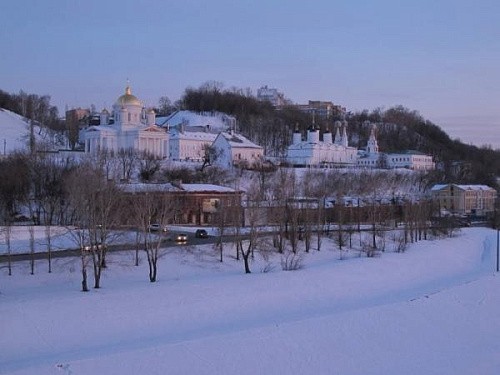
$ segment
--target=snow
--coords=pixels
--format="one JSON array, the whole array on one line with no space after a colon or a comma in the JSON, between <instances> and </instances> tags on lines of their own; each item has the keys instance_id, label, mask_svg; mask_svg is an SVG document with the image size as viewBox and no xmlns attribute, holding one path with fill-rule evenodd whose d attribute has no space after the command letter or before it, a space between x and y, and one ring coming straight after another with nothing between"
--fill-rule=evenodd
<instances>
[{"instance_id":1,"label":"snow","mask_svg":"<svg viewBox=\"0 0 500 375\"><path fill-rule=\"evenodd\" d=\"M23 150L27 148L28 132L28 124L23 117L16 114L8 110L0 108L0 150L2 155L11 153L17 150Z\"/></svg>"},{"instance_id":2,"label":"snow","mask_svg":"<svg viewBox=\"0 0 500 375\"><path fill-rule=\"evenodd\" d=\"M204 127L209 126L210 129L222 131L230 128L236 121L234 117L220 112L203 112L199 113L185 110L175 111L172 115L165 117L158 117L156 121L159 126L166 127L177 127L182 124L191 127Z\"/></svg>"},{"instance_id":3,"label":"snow","mask_svg":"<svg viewBox=\"0 0 500 375\"><path fill-rule=\"evenodd\" d=\"M386 252L375 258L358 257L357 252L348 252L344 261L330 240L324 240L322 250L304 254L304 267L297 271L281 271L278 257L271 258L271 272L260 272L266 264L259 256L252 264L252 275L243 275L243 265L232 257L233 251L227 244L224 263L217 262L218 255L210 245L175 247L167 252L159 263L159 282L152 284L147 281L147 263L133 267L133 253L110 253L101 289L81 294L78 259L56 258L53 274L38 272L31 277L28 262L15 263L12 277L7 276L5 268L0 270L0 374L316 374L497 374L500 366L500 278L495 272L496 231L484 228L466 228L453 238L415 243L404 253Z\"/></svg>"},{"instance_id":4,"label":"snow","mask_svg":"<svg viewBox=\"0 0 500 375\"><path fill-rule=\"evenodd\" d=\"M0 107L0 155L4 155L12 153L16 151L24 151L28 149L29 135L29 120L15 113ZM47 129L44 128L40 129L39 125L34 125L34 133L36 142L41 143L52 144L56 142L56 141Z\"/></svg>"}]
</instances>

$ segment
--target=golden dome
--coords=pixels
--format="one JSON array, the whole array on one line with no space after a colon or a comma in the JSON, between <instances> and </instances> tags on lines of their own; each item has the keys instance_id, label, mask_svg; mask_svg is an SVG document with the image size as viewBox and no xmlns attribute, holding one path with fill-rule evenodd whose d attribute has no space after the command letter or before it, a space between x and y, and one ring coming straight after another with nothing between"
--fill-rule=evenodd
<instances>
[{"instance_id":1,"label":"golden dome","mask_svg":"<svg viewBox=\"0 0 500 375\"><path fill-rule=\"evenodd\" d=\"M142 106L142 104L139 99L135 96L131 94L131 91L130 86L127 86L125 90L125 94L120 96L117 100L116 103L117 105L122 106L129 105Z\"/></svg>"}]
</instances>

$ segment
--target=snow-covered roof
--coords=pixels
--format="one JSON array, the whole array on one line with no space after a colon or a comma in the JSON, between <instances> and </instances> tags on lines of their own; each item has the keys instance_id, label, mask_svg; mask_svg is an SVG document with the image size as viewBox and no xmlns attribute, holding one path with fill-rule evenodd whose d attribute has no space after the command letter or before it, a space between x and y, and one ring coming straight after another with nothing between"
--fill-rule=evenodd
<instances>
[{"instance_id":1,"label":"snow-covered roof","mask_svg":"<svg viewBox=\"0 0 500 375\"><path fill-rule=\"evenodd\" d=\"M232 193L236 192L236 190L228 187L218 185L208 184L182 184L181 186L183 191L194 192L211 192L228 193Z\"/></svg>"},{"instance_id":2,"label":"snow-covered roof","mask_svg":"<svg viewBox=\"0 0 500 375\"><path fill-rule=\"evenodd\" d=\"M467 184L465 185L461 184L451 184L454 186L458 188L463 190L476 191L492 191L496 190L486 185L482 185L478 184L479 185ZM448 184L435 184L431 189L431 191L438 191L443 189L450 185Z\"/></svg>"},{"instance_id":3,"label":"snow-covered roof","mask_svg":"<svg viewBox=\"0 0 500 375\"><path fill-rule=\"evenodd\" d=\"M180 191L180 189L169 183L156 184L140 183L130 183L126 184L119 184L118 186L121 191L129 193L149 192L170 191Z\"/></svg>"},{"instance_id":4,"label":"snow-covered roof","mask_svg":"<svg viewBox=\"0 0 500 375\"><path fill-rule=\"evenodd\" d=\"M157 117L156 121L159 126L166 127L168 126L173 127L177 127L183 124L186 126L198 126L205 127L208 125L210 129L225 130L231 127L236 121L235 117L219 112L203 112L199 113L191 111L182 110L175 112L169 116L163 117Z\"/></svg>"},{"instance_id":5,"label":"snow-covered roof","mask_svg":"<svg viewBox=\"0 0 500 375\"><path fill-rule=\"evenodd\" d=\"M209 132L199 131L191 131L188 129L181 131L177 129L173 129L169 131L171 139L194 140L212 142L217 138L217 134Z\"/></svg>"},{"instance_id":6,"label":"snow-covered roof","mask_svg":"<svg viewBox=\"0 0 500 375\"><path fill-rule=\"evenodd\" d=\"M486 185L454 185L461 189L466 190L482 191L495 190L493 188Z\"/></svg>"},{"instance_id":7,"label":"snow-covered roof","mask_svg":"<svg viewBox=\"0 0 500 375\"><path fill-rule=\"evenodd\" d=\"M131 183L129 184L120 184L119 186L120 190L130 193L149 192L182 192L182 191L194 193L210 192L225 193L233 193L237 190L228 187L210 184L184 184L180 183L175 185L170 183Z\"/></svg>"},{"instance_id":8,"label":"snow-covered roof","mask_svg":"<svg viewBox=\"0 0 500 375\"><path fill-rule=\"evenodd\" d=\"M233 148L253 148L262 149L262 147L254 143L245 137L240 134L232 133L221 132L220 135L224 137Z\"/></svg>"},{"instance_id":9,"label":"snow-covered roof","mask_svg":"<svg viewBox=\"0 0 500 375\"><path fill-rule=\"evenodd\" d=\"M438 184L434 185L431 189L431 191L437 191L441 190L449 185L447 184Z\"/></svg>"}]
</instances>

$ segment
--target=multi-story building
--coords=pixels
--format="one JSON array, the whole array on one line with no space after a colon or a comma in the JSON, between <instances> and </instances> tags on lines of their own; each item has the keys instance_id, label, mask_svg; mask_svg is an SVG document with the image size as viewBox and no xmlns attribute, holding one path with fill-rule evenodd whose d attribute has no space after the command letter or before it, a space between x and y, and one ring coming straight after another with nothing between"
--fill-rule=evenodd
<instances>
[{"instance_id":1,"label":"multi-story building","mask_svg":"<svg viewBox=\"0 0 500 375\"><path fill-rule=\"evenodd\" d=\"M431 187L431 193L434 199L438 201L441 209L449 212L453 214L468 214L482 216L494 212L495 206L495 200L497 196L496 190L486 185L470 185L448 184L438 184Z\"/></svg>"},{"instance_id":2,"label":"multi-story building","mask_svg":"<svg viewBox=\"0 0 500 375\"><path fill-rule=\"evenodd\" d=\"M273 106L278 107L286 104L286 101L284 97L284 94L280 92L275 88L270 88L266 85L264 86L263 86L257 90L257 99L261 101L266 101L270 102Z\"/></svg>"},{"instance_id":3,"label":"multi-story building","mask_svg":"<svg viewBox=\"0 0 500 375\"><path fill-rule=\"evenodd\" d=\"M181 126L169 129L169 159L177 161L195 161L199 162L203 160L205 153L205 147L212 145L216 138L218 133L214 133L207 127L186 127L182 125Z\"/></svg>"},{"instance_id":4,"label":"multi-story building","mask_svg":"<svg viewBox=\"0 0 500 375\"><path fill-rule=\"evenodd\" d=\"M308 104L297 104L296 107L301 111L309 114L316 117L325 119L329 119L335 116L343 116L346 112L346 108L339 105L336 105L330 101L309 101Z\"/></svg>"},{"instance_id":5,"label":"multi-story building","mask_svg":"<svg viewBox=\"0 0 500 375\"><path fill-rule=\"evenodd\" d=\"M263 161L264 154L263 147L257 145L249 140L245 137L232 131L228 132L221 132L213 143L213 147L217 150L218 156L216 164L224 168L229 168L233 166L250 167L255 163Z\"/></svg>"}]
</instances>

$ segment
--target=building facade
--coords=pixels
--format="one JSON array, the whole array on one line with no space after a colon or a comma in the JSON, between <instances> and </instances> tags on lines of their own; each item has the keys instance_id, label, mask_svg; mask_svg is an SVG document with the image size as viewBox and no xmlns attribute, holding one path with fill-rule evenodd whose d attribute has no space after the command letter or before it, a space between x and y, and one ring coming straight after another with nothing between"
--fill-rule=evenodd
<instances>
[{"instance_id":1,"label":"building facade","mask_svg":"<svg viewBox=\"0 0 500 375\"><path fill-rule=\"evenodd\" d=\"M448 184L438 184L431 187L431 193L433 197L439 204L440 208L453 214L476 215L481 216L490 214L494 212L497 193L495 189L486 185L470 185Z\"/></svg>"},{"instance_id":2,"label":"building facade","mask_svg":"<svg viewBox=\"0 0 500 375\"><path fill-rule=\"evenodd\" d=\"M334 116L344 116L346 113L346 108L339 105L335 105L332 101L308 101L308 104L299 104L295 105L296 108L303 112L319 118L328 119L332 118Z\"/></svg>"},{"instance_id":3,"label":"building facade","mask_svg":"<svg viewBox=\"0 0 500 375\"><path fill-rule=\"evenodd\" d=\"M264 86L263 86L257 90L257 99L261 101L267 101L271 103L274 107L277 107L282 106L286 104L286 101L284 97L284 94L280 92L275 88L270 88L266 85Z\"/></svg>"},{"instance_id":4,"label":"building facade","mask_svg":"<svg viewBox=\"0 0 500 375\"><path fill-rule=\"evenodd\" d=\"M223 220L225 225L233 225L241 222L241 215L240 211L242 195L242 191L222 186L210 184L184 184L179 181L175 183L157 184L123 184L119 186L120 190L125 194L124 199L128 202L124 206L130 209L134 206L132 203L135 198L143 194L148 194L154 197L160 202L163 198L170 203L169 211L168 224L203 225L221 225ZM132 212L122 215L123 225L134 225Z\"/></svg>"},{"instance_id":5,"label":"building facade","mask_svg":"<svg viewBox=\"0 0 500 375\"><path fill-rule=\"evenodd\" d=\"M93 154L106 150L111 152L115 152L132 149L140 152L146 152L158 158L164 158L168 156L168 135L166 131L155 124L155 114L153 110L147 110L142 104L140 100L131 93L131 88L127 85L124 95L121 95L113 106L112 115L105 108L100 114L100 124L87 128L84 134L85 152ZM110 121L111 115L114 119L114 122Z\"/></svg>"},{"instance_id":6,"label":"building facade","mask_svg":"<svg viewBox=\"0 0 500 375\"><path fill-rule=\"evenodd\" d=\"M357 165L357 155L358 151L356 148L348 146L347 121L338 121L335 123L336 133L334 139L332 133L328 131L323 134L323 140L320 142L320 130L312 126L307 132L306 139L302 141L302 135L297 129L294 133L292 143L287 149L287 162L296 166L323 166L327 167L342 166L353 166Z\"/></svg>"},{"instance_id":7,"label":"building facade","mask_svg":"<svg viewBox=\"0 0 500 375\"><path fill-rule=\"evenodd\" d=\"M358 166L366 168L387 168L391 169L398 168L402 168L420 171L427 171L436 169L432 156L417 151L409 150L397 153L380 153L378 143L376 136L376 124L366 124L366 126L371 126L369 139L368 140L366 149L364 152L360 152L359 157L357 162Z\"/></svg>"},{"instance_id":8,"label":"building facade","mask_svg":"<svg viewBox=\"0 0 500 375\"><path fill-rule=\"evenodd\" d=\"M243 136L230 131L231 132L223 132L219 133L212 146L217 150L218 157L214 163L224 168L229 168L233 166L250 167L256 163L264 161L264 152L263 147L255 144Z\"/></svg>"}]
</instances>

